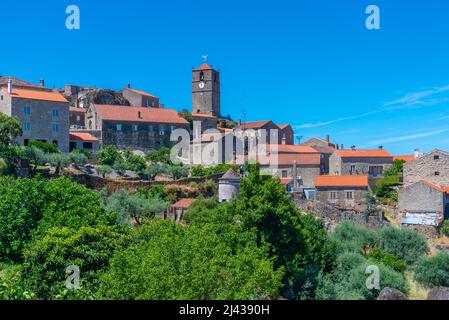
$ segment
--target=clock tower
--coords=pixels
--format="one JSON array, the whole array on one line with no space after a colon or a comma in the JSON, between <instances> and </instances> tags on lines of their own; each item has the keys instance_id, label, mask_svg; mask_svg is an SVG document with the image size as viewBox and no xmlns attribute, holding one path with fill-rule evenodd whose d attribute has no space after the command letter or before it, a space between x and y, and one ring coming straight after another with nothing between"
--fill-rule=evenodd
<instances>
[{"instance_id":1,"label":"clock tower","mask_svg":"<svg viewBox=\"0 0 449 320\"><path fill-rule=\"evenodd\" d=\"M220 116L220 75L218 71L213 69L205 60L205 63L198 68L192 71L192 113L197 113L210 115L218 117Z\"/></svg>"}]
</instances>

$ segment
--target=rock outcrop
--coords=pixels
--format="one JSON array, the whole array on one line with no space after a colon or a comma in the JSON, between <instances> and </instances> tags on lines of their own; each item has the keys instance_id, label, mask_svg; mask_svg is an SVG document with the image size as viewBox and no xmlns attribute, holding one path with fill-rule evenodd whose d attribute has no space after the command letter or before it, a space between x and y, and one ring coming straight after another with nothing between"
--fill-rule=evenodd
<instances>
[{"instance_id":1,"label":"rock outcrop","mask_svg":"<svg viewBox=\"0 0 449 320\"><path fill-rule=\"evenodd\" d=\"M428 294L427 300L449 300L449 288L447 287L436 287L432 289Z\"/></svg>"},{"instance_id":2,"label":"rock outcrop","mask_svg":"<svg viewBox=\"0 0 449 320\"><path fill-rule=\"evenodd\" d=\"M380 292L380 293L377 299L378 300L407 300L407 298L405 294L398 290L393 288L387 288L389 287L385 288Z\"/></svg>"}]
</instances>

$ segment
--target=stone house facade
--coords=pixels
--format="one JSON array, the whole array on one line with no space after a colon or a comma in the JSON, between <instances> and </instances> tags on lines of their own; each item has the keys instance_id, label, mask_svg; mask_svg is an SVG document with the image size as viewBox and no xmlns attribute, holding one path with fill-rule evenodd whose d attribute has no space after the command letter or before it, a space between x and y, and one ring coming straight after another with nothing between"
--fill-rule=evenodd
<instances>
[{"instance_id":1,"label":"stone house facade","mask_svg":"<svg viewBox=\"0 0 449 320\"><path fill-rule=\"evenodd\" d=\"M340 175L344 176L349 175L367 175L371 179L383 177L383 172L392 166L393 162L393 156L383 149L375 150L344 150L338 149L329 157L329 175Z\"/></svg>"},{"instance_id":2,"label":"stone house facade","mask_svg":"<svg viewBox=\"0 0 449 320\"><path fill-rule=\"evenodd\" d=\"M72 151L76 149L79 150L83 150L92 153L97 153L100 147L99 143L99 139L94 136L88 132L78 131L71 131L69 136L70 138L70 151Z\"/></svg>"},{"instance_id":3,"label":"stone house facade","mask_svg":"<svg viewBox=\"0 0 449 320\"><path fill-rule=\"evenodd\" d=\"M341 210L354 210L362 213L366 209L365 200L366 194L370 192L370 189L368 181L368 176L316 176L315 186L317 190L317 200L323 203L326 203Z\"/></svg>"},{"instance_id":4,"label":"stone house facade","mask_svg":"<svg viewBox=\"0 0 449 320\"><path fill-rule=\"evenodd\" d=\"M63 152L69 152L69 105L67 100L59 93L52 90L41 87L22 87L14 86L11 81L7 87L0 88L0 112L12 117L17 117L22 124L23 134L17 138L17 142L22 145L26 145L33 140L37 140L55 144Z\"/></svg>"},{"instance_id":5,"label":"stone house facade","mask_svg":"<svg viewBox=\"0 0 449 320\"><path fill-rule=\"evenodd\" d=\"M160 108L161 106L158 97L150 94L146 92L128 87L128 88L123 89L121 92L124 98L128 100L131 106L143 107L154 108Z\"/></svg>"},{"instance_id":6,"label":"stone house facade","mask_svg":"<svg viewBox=\"0 0 449 320\"><path fill-rule=\"evenodd\" d=\"M403 182L406 187L422 180L438 185L444 184L449 185L449 153L441 150L434 150L406 163L403 168Z\"/></svg>"},{"instance_id":7,"label":"stone house facade","mask_svg":"<svg viewBox=\"0 0 449 320\"><path fill-rule=\"evenodd\" d=\"M200 122L201 124L201 129L200 134L201 134L208 130L213 129L217 129L218 122L218 118L217 117L206 114L192 113L192 117L194 124L194 129L195 127L195 122Z\"/></svg>"},{"instance_id":8,"label":"stone house facade","mask_svg":"<svg viewBox=\"0 0 449 320\"><path fill-rule=\"evenodd\" d=\"M328 135L326 139L316 138L312 138L306 141L301 144L303 146L308 146L314 149L322 155L322 175L330 175L329 163L331 155L337 150L337 144L330 142L330 136Z\"/></svg>"},{"instance_id":9,"label":"stone house facade","mask_svg":"<svg viewBox=\"0 0 449 320\"><path fill-rule=\"evenodd\" d=\"M290 124L282 124L277 126L281 129L280 130L281 144L288 145L293 145L294 143L294 132Z\"/></svg>"},{"instance_id":10,"label":"stone house facade","mask_svg":"<svg viewBox=\"0 0 449 320\"><path fill-rule=\"evenodd\" d=\"M150 108L93 104L89 109L86 116L87 130L93 130L100 131L100 142L102 146L112 145L123 150L129 149L147 152L151 150L157 150L163 147L171 147L178 142L170 142L170 136L173 131L177 129L185 129L190 133L189 122L179 116L175 110L170 109Z\"/></svg>"},{"instance_id":11,"label":"stone house facade","mask_svg":"<svg viewBox=\"0 0 449 320\"><path fill-rule=\"evenodd\" d=\"M404 213L435 213L440 214L449 219L449 187L441 187L430 182L422 180L406 186L399 191L399 203L398 201L399 212Z\"/></svg>"},{"instance_id":12,"label":"stone house facade","mask_svg":"<svg viewBox=\"0 0 449 320\"><path fill-rule=\"evenodd\" d=\"M258 143L262 144L283 144L283 131L276 124L268 120L266 121L249 122L243 123L238 123L234 130L240 130L244 132L249 136L257 137Z\"/></svg>"},{"instance_id":13,"label":"stone house facade","mask_svg":"<svg viewBox=\"0 0 449 320\"><path fill-rule=\"evenodd\" d=\"M85 128L85 119L86 111L84 108L74 107L70 107L69 110L69 114L70 128L75 129L81 129Z\"/></svg>"}]
</instances>

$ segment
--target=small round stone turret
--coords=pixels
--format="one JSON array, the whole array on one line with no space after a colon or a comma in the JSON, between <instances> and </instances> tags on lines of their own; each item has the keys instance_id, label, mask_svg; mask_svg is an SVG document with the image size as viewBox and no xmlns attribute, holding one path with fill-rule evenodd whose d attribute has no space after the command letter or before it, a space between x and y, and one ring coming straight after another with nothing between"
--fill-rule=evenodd
<instances>
[{"instance_id":1,"label":"small round stone turret","mask_svg":"<svg viewBox=\"0 0 449 320\"><path fill-rule=\"evenodd\" d=\"M240 175L232 170L230 168L219 180L219 202L227 202L232 199L236 199L238 198L240 183Z\"/></svg>"}]
</instances>

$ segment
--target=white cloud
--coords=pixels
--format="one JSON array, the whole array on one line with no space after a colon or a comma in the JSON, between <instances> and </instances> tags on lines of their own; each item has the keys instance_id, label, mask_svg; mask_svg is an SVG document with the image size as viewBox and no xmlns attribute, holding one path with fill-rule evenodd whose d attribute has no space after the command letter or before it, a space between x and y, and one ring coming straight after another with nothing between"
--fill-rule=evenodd
<instances>
[{"instance_id":1,"label":"white cloud","mask_svg":"<svg viewBox=\"0 0 449 320\"><path fill-rule=\"evenodd\" d=\"M297 125L292 128L295 130L312 128L324 126L339 122L361 118L369 115L381 112L380 110L375 110L377 111L372 111L365 113L357 115L345 117L340 118L327 121L314 123L305 124L301 125Z\"/></svg>"},{"instance_id":2,"label":"white cloud","mask_svg":"<svg viewBox=\"0 0 449 320\"><path fill-rule=\"evenodd\" d=\"M449 91L449 85L438 87L435 88L418 92L409 93L401 98L388 102L384 103L384 107L392 107L386 109L392 109L403 108L408 106L431 105L440 104L449 101L449 98L434 98L435 95L443 93Z\"/></svg>"},{"instance_id":3,"label":"white cloud","mask_svg":"<svg viewBox=\"0 0 449 320\"><path fill-rule=\"evenodd\" d=\"M444 128L446 129L442 129L425 132L407 135L401 136L397 136L371 141L364 146L362 147L369 147L381 145L389 143L399 142L403 141L414 140L421 138L439 135L440 134L449 131L449 128Z\"/></svg>"}]
</instances>

